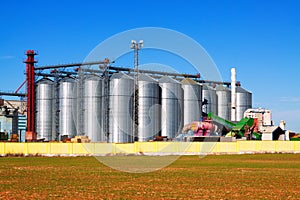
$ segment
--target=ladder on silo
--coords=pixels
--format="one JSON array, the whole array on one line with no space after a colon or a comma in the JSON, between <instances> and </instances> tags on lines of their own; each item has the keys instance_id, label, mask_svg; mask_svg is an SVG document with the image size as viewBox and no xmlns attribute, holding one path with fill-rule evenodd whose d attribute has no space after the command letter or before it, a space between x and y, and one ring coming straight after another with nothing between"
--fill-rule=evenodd
<instances>
[{"instance_id":1,"label":"ladder on silo","mask_svg":"<svg viewBox=\"0 0 300 200\"><path fill-rule=\"evenodd\" d=\"M140 40L139 44L138 42L137 44L135 40L132 40L130 48L133 49L134 49L134 84L133 97L134 95L133 104L133 130L132 139L134 142L135 138L138 138L139 132L138 128L139 126L139 117L138 113L139 105L139 92L138 88L139 74L139 67L138 69L139 63L139 58L138 60L139 53L138 55L139 50L143 47L143 40Z\"/></svg>"},{"instance_id":2,"label":"ladder on silo","mask_svg":"<svg viewBox=\"0 0 300 200\"><path fill-rule=\"evenodd\" d=\"M110 91L109 84L109 59L108 62L104 67L105 71L103 73L104 80L104 84L103 99L104 97L103 105L104 113L103 111L104 116L104 120L103 118L102 121L103 123L101 128L102 128L104 133L106 137L106 141L109 142L110 133L109 130L109 117L110 113L109 98L109 89Z\"/></svg>"},{"instance_id":3,"label":"ladder on silo","mask_svg":"<svg viewBox=\"0 0 300 200\"><path fill-rule=\"evenodd\" d=\"M59 111L60 113L59 106L59 75L57 71L58 70L55 70L54 77L54 95L55 105L54 105L55 107L54 112L55 110L54 116L55 114L54 118L55 128L55 141L59 141L59 134L60 136L59 129Z\"/></svg>"},{"instance_id":4,"label":"ladder on silo","mask_svg":"<svg viewBox=\"0 0 300 200\"><path fill-rule=\"evenodd\" d=\"M78 101L76 106L77 106L76 120L78 121L76 122L77 128L77 135L81 136L85 135L84 130L84 114L85 110L84 105L84 99L83 95L84 87L84 74L81 70L81 67L78 72L78 87L76 88L77 90L77 101Z\"/></svg>"},{"instance_id":5,"label":"ladder on silo","mask_svg":"<svg viewBox=\"0 0 300 200\"><path fill-rule=\"evenodd\" d=\"M134 75L134 88L133 93L134 91L133 106L133 128L132 141L134 141L138 136L138 132L139 120L138 116L139 102L139 96L138 79L138 73L137 71Z\"/></svg>"}]
</instances>

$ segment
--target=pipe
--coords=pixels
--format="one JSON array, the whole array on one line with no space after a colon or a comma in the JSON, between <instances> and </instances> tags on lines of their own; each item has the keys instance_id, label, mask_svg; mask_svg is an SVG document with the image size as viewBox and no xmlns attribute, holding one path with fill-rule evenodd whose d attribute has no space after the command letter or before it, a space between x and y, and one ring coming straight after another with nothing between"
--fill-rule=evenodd
<instances>
[{"instance_id":1,"label":"pipe","mask_svg":"<svg viewBox=\"0 0 300 200\"><path fill-rule=\"evenodd\" d=\"M231 70L231 121L237 121L236 116L236 70L237 69L233 68Z\"/></svg>"},{"instance_id":2,"label":"pipe","mask_svg":"<svg viewBox=\"0 0 300 200\"><path fill-rule=\"evenodd\" d=\"M180 76L190 78L200 78L200 74L187 74L175 73L167 72L155 71L151 70L139 69L140 74L141 73L150 74L162 75L175 76ZM131 72L135 72L135 70L131 68L129 68L117 67L109 66L109 70L122 71ZM99 69L103 69L105 68L101 68Z\"/></svg>"},{"instance_id":3,"label":"pipe","mask_svg":"<svg viewBox=\"0 0 300 200\"><path fill-rule=\"evenodd\" d=\"M51 69L64 68L80 66L88 65L105 64L109 64L109 61L107 60L103 60L105 61L96 61L92 62L80 63L64 64L58 65L53 65L45 66L35 67L35 70L40 70Z\"/></svg>"},{"instance_id":4,"label":"pipe","mask_svg":"<svg viewBox=\"0 0 300 200\"><path fill-rule=\"evenodd\" d=\"M0 96L15 96L20 97L24 97L27 95L25 93L21 93L9 92L4 92L0 91Z\"/></svg>"},{"instance_id":5,"label":"pipe","mask_svg":"<svg viewBox=\"0 0 300 200\"><path fill-rule=\"evenodd\" d=\"M180 81L184 79L185 77L194 78L198 78L199 76L200 75L186 74L172 73L156 71L144 70L139 70L140 72L148 74L152 77L158 79L164 76L165 75L172 76L173 79ZM112 67L110 65L109 70L109 74L118 73L116 72L122 71L130 73L134 70L130 68ZM228 88L231 84L231 82L226 82L207 80L201 80L197 79L199 80L194 80L199 83L217 84L226 85ZM104 73L104 70L100 70L86 69L81 68L79 69L83 72L94 73ZM58 73L62 74L58 76L62 77L66 77L70 75L76 75L79 73L77 72L71 72L59 71ZM42 76L55 77L54 73L49 73L35 72L35 75L38 76ZM236 86L240 86L240 82L236 82ZM64 74L66 75L61 75Z\"/></svg>"}]
</instances>

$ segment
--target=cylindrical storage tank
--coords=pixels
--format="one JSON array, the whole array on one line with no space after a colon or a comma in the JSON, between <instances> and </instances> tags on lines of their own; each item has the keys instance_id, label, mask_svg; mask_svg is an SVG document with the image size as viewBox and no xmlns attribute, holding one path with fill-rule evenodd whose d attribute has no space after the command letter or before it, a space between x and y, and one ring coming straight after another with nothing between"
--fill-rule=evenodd
<instances>
[{"instance_id":1,"label":"cylindrical storage tank","mask_svg":"<svg viewBox=\"0 0 300 200\"><path fill-rule=\"evenodd\" d=\"M53 111L54 89L53 87L54 85L52 80L45 78L43 78L36 83L36 126L37 138L40 139L45 139L45 141L49 141L52 140L53 126Z\"/></svg>"},{"instance_id":2,"label":"cylindrical storage tank","mask_svg":"<svg viewBox=\"0 0 300 200\"><path fill-rule=\"evenodd\" d=\"M75 125L76 113L74 109L74 105L76 101L75 93L74 89L75 83L74 79L70 78L65 78L60 81L59 90L59 133L60 137L66 137L71 138L75 136L76 134L76 129Z\"/></svg>"},{"instance_id":3,"label":"cylindrical storage tank","mask_svg":"<svg viewBox=\"0 0 300 200\"><path fill-rule=\"evenodd\" d=\"M202 87L200 84L193 80L188 78L185 78L185 79L181 81L183 91L184 119L184 125L189 124L194 121L199 121L202 115Z\"/></svg>"},{"instance_id":4,"label":"cylindrical storage tank","mask_svg":"<svg viewBox=\"0 0 300 200\"><path fill-rule=\"evenodd\" d=\"M237 87L236 90L236 120L239 121L243 118L244 114L244 113L247 109L252 108L252 93L240 87Z\"/></svg>"},{"instance_id":5,"label":"cylindrical storage tank","mask_svg":"<svg viewBox=\"0 0 300 200\"><path fill-rule=\"evenodd\" d=\"M227 120L230 120L231 118L231 91L230 89L223 86L224 85L220 85L216 87L217 103L217 114L218 116Z\"/></svg>"},{"instance_id":6,"label":"cylindrical storage tank","mask_svg":"<svg viewBox=\"0 0 300 200\"><path fill-rule=\"evenodd\" d=\"M207 100L207 104L206 105L202 105L203 112L207 113L212 112L215 114L217 114L217 101L216 90L213 88L205 84L203 84L202 87L202 103L205 99Z\"/></svg>"},{"instance_id":7,"label":"cylindrical storage tank","mask_svg":"<svg viewBox=\"0 0 300 200\"><path fill-rule=\"evenodd\" d=\"M134 82L133 78L121 73L115 73L110 77L109 88L109 133L108 142L119 143L133 142L134 135L133 134L133 123L132 119L133 109L133 98Z\"/></svg>"},{"instance_id":8,"label":"cylindrical storage tank","mask_svg":"<svg viewBox=\"0 0 300 200\"><path fill-rule=\"evenodd\" d=\"M163 77L159 79L159 84L161 88L161 136L167 136L168 138L172 138L176 137L177 134L182 132L181 131L183 126L183 91L180 82L177 81L167 76Z\"/></svg>"},{"instance_id":9,"label":"cylindrical storage tank","mask_svg":"<svg viewBox=\"0 0 300 200\"><path fill-rule=\"evenodd\" d=\"M159 101L160 96L159 93L159 86L157 81L152 78L148 76L143 74L139 74L138 81L138 132L137 136L139 141L146 141L153 140L155 136L159 134L161 128L160 125L160 121L161 117Z\"/></svg>"},{"instance_id":10,"label":"cylindrical storage tank","mask_svg":"<svg viewBox=\"0 0 300 200\"><path fill-rule=\"evenodd\" d=\"M104 137L102 125L102 105L101 101L102 95L102 80L99 76L93 75L91 75L84 78L83 102L83 128L84 132L92 142L107 141Z\"/></svg>"}]
</instances>

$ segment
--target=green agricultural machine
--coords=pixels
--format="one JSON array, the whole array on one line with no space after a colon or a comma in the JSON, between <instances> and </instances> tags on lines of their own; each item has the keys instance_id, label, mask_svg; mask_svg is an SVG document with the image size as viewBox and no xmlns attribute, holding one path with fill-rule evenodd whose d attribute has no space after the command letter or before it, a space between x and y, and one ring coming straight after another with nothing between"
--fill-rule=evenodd
<instances>
[{"instance_id":1,"label":"green agricultural machine","mask_svg":"<svg viewBox=\"0 0 300 200\"><path fill-rule=\"evenodd\" d=\"M246 137L250 135L250 138L248 139L261 140L261 134L254 132L253 131L254 119L250 118L242 118L239 122L235 123L222 118L218 116L211 112L209 113L208 114L208 119L211 120L218 125L222 127L222 134L224 134L226 138L227 137L234 137L239 138Z\"/></svg>"},{"instance_id":2,"label":"green agricultural machine","mask_svg":"<svg viewBox=\"0 0 300 200\"><path fill-rule=\"evenodd\" d=\"M300 134L298 134L290 138L290 141L300 141Z\"/></svg>"}]
</instances>

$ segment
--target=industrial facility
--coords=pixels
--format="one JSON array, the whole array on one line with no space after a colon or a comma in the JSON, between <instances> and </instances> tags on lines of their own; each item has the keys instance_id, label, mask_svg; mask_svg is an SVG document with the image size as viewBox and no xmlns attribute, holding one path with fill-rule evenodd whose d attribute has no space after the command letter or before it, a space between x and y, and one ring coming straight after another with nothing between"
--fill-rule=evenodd
<instances>
[{"instance_id":1,"label":"industrial facility","mask_svg":"<svg viewBox=\"0 0 300 200\"><path fill-rule=\"evenodd\" d=\"M185 74L146 70L139 70L137 58L138 47L133 45L135 53L135 68L113 67L109 59L93 62L35 67L37 53L31 49L26 52L26 80L23 84L27 83L26 94L19 94L19 89L14 93L7 93L1 92L0 95L19 96L24 99L25 109L20 106L6 105L1 101L1 110L0 123L1 140L14 140L31 142L68 141L75 141L74 138L80 138L86 142L126 143L152 141L165 141L184 140L188 137L194 140L205 137L215 136L219 137L218 141L229 141L227 138L255 140L288 140L290 136L285 134L285 126L274 126L271 120L271 111L264 109L252 109L252 93L241 87L241 83L236 81L236 71L232 67L231 74L231 82L222 82L201 79L200 74ZM97 70L89 68L97 65ZM26 118L26 128L24 122Z\"/></svg>"}]
</instances>

